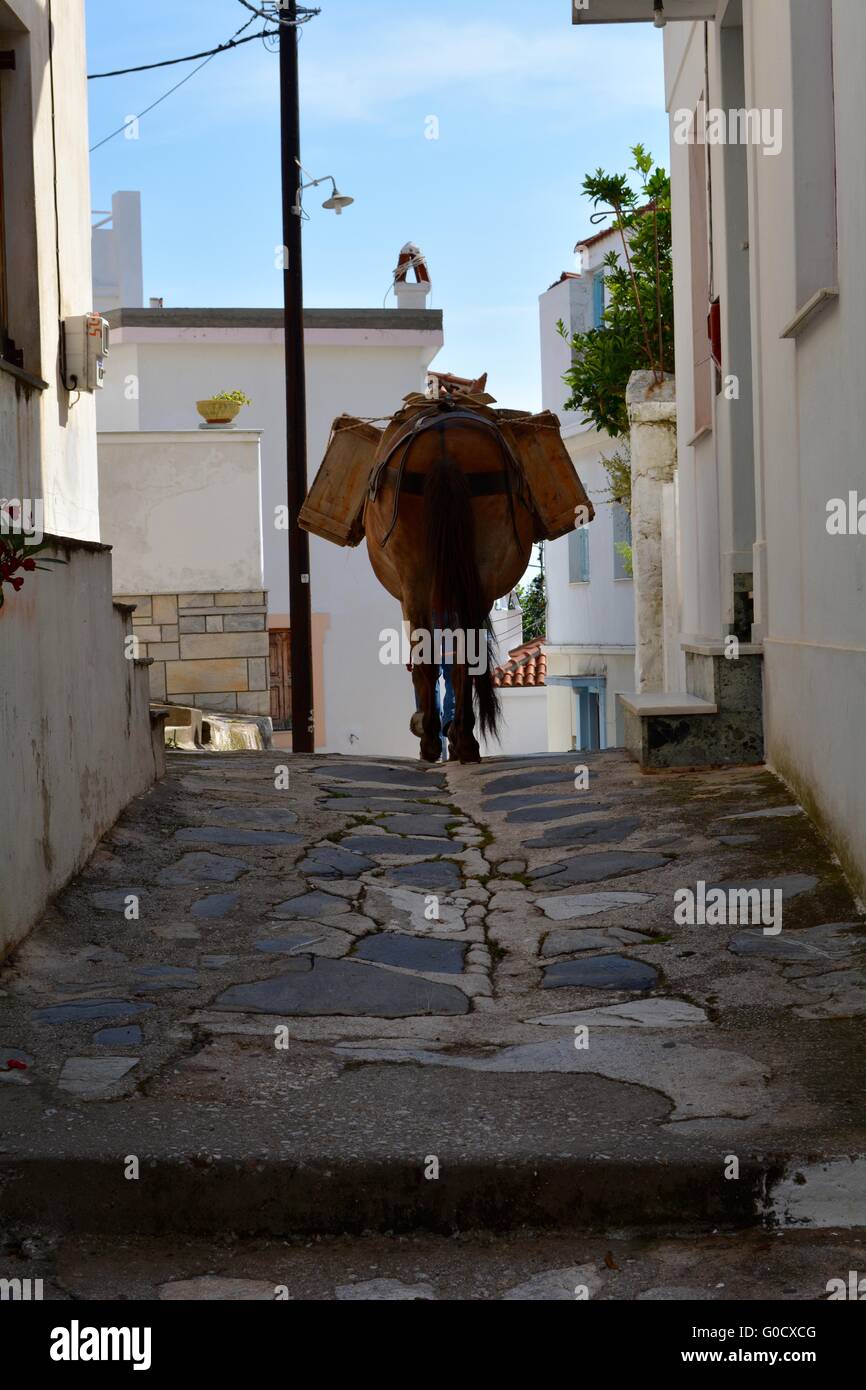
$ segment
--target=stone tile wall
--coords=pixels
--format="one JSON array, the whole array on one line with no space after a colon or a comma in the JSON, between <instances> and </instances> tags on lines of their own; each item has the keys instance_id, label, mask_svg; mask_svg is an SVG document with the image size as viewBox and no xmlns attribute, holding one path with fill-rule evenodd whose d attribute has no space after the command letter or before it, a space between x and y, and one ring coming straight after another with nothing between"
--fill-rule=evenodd
<instances>
[{"instance_id":1,"label":"stone tile wall","mask_svg":"<svg viewBox=\"0 0 866 1390\"><path fill-rule=\"evenodd\" d=\"M151 699L223 712L259 715L270 714L269 677L269 641L267 629L267 595L264 591L193 593L116 596L117 601L135 605L133 631L139 642L138 655L153 659L149 669Z\"/></svg>"}]
</instances>

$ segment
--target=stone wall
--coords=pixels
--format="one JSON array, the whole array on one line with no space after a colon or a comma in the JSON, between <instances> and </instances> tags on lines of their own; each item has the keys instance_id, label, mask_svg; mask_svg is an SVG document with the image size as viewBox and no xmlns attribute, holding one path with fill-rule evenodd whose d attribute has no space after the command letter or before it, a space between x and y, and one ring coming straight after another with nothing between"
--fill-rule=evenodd
<instances>
[{"instance_id":1,"label":"stone wall","mask_svg":"<svg viewBox=\"0 0 866 1390\"><path fill-rule=\"evenodd\" d=\"M269 715L269 640L267 630L267 595L264 591L220 592L117 596L118 601L135 606L132 629L139 642L139 656L151 659L150 688L151 700L239 714Z\"/></svg>"},{"instance_id":2,"label":"stone wall","mask_svg":"<svg viewBox=\"0 0 866 1390\"><path fill-rule=\"evenodd\" d=\"M19 594L8 589L0 614L0 746L4 750L0 804L0 956L17 944L40 916L50 898L84 867L98 842L131 799L148 788L165 771L162 738L152 739L146 668L128 656L127 640L132 630L129 613L111 601L111 554L106 546L56 537L45 554L58 562L47 571L28 574Z\"/></svg>"}]
</instances>

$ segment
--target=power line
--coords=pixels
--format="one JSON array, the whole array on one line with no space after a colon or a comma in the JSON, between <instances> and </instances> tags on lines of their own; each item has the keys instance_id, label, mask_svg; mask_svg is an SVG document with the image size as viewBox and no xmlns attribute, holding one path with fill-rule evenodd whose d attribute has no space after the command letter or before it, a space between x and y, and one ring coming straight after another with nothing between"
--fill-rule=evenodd
<instances>
[{"instance_id":1,"label":"power line","mask_svg":"<svg viewBox=\"0 0 866 1390\"><path fill-rule=\"evenodd\" d=\"M263 30L255 34L249 35L244 38L233 38L213 49L178 58L123 69L91 74L88 74L88 81L141 72L211 57L259 38L272 36L276 34L277 30ZM253 23L252 18L247 24Z\"/></svg>"},{"instance_id":2,"label":"power line","mask_svg":"<svg viewBox=\"0 0 866 1390\"><path fill-rule=\"evenodd\" d=\"M295 10L295 17L278 18L272 11L280 11L285 7L279 0L270 0L271 6L271 12L246 0L238 0L241 5L258 17L270 20L284 27L298 27L320 13L319 9L296 5Z\"/></svg>"},{"instance_id":3,"label":"power line","mask_svg":"<svg viewBox=\"0 0 866 1390\"><path fill-rule=\"evenodd\" d=\"M231 47L236 46L240 35L253 24L253 19L249 19L232 35L231 39L210 53L182 79L137 115L126 120L122 125L91 147L89 152L93 153L111 140L115 138L158 106L193 77L219 53ZM248 37L253 38L261 36L257 34Z\"/></svg>"}]
</instances>

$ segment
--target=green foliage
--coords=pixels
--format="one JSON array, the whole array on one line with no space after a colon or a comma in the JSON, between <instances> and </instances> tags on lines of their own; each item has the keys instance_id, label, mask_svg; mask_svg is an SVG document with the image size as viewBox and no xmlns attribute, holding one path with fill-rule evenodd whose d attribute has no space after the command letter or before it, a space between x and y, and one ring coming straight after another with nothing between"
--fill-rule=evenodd
<instances>
[{"instance_id":1,"label":"green foliage","mask_svg":"<svg viewBox=\"0 0 866 1390\"><path fill-rule=\"evenodd\" d=\"M17 527L17 517L13 515L13 509L0 504L0 608L4 602L3 586L7 584L16 592L23 587L25 573L47 570L47 566L65 564L66 561L42 555L40 563L34 558L53 543L44 538L38 542L29 543L26 536Z\"/></svg>"},{"instance_id":2,"label":"green foliage","mask_svg":"<svg viewBox=\"0 0 866 1390\"><path fill-rule=\"evenodd\" d=\"M564 408L583 411L599 429L618 439L629 433L625 392L630 375L637 370L651 370L658 382L674 371L673 292L671 245L670 178L662 168L653 166L652 158L639 143L632 150L638 187L635 191L626 175L610 175L599 169L584 179L583 191L597 210L593 220L612 214L621 239L625 264L621 264L613 250L605 258L605 284L609 300L600 327L571 337L572 365L562 378L572 391ZM566 326L560 321L558 331L567 338Z\"/></svg>"},{"instance_id":3,"label":"green foliage","mask_svg":"<svg viewBox=\"0 0 866 1390\"><path fill-rule=\"evenodd\" d=\"M230 392L224 391L217 394L210 398L213 400L222 400L234 402L242 406L246 406L253 403L241 390L235 390Z\"/></svg>"},{"instance_id":4,"label":"green foliage","mask_svg":"<svg viewBox=\"0 0 866 1390\"><path fill-rule=\"evenodd\" d=\"M546 635L546 591L543 570L539 571L527 586L518 585L515 591L523 614L523 642L525 643Z\"/></svg>"},{"instance_id":5,"label":"green foliage","mask_svg":"<svg viewBox=\"0 0 866 1390\"><path fill-rule=\"evenodd\" d=\"M629 437L625 435L619 448L611 456L602 456L600 461L608 477L608 487L605 496L608 503L619 503L631 514L631 450Z\"/></svg>"},{"instance_id":6,"label":"green foliage","mask_svg":"<svg viewBox=\"0 0 866 1390\"><path fill-rule=\"evenodd\" d=\"M632 545L626 542L621 542L616 544L615 548L618 554L622 557L627 577L633 578L633 554Z\"/></svg>"}]
</instances>

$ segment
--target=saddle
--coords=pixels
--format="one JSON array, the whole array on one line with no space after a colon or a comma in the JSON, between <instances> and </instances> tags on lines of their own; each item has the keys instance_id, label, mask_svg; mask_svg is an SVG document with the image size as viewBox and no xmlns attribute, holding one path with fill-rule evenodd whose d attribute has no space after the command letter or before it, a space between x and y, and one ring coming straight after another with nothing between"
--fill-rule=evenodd
<instances>
[{"instance_id":1,"label":"saddle","mask_svg":"<svg viewBox=\"0 0 866 1390\"><path fill-rule=\"evenodd\" d=\"M421 435L435 429L442 436L443 448L445 433L455 428L472 428L494 436L502 454L503 468L495 472L468 471L463 473L471 497L503 495L508 497L509 512L515 536L519 544L515 506L515 499L534 512L520 461L514 449L501 430L498 417L485 406L490 397L462 395L457 399L446 397L432 401L422 396L409 396L405 410L395 417L391 428L384 434L370 478L368 498L374 501L385 479L394 483L394 504L391 520L381 544L386 545L397 522L401 492L422 496L427 475L405 473L405 466L412 446Z\"/></svg>"}]
</instances>

